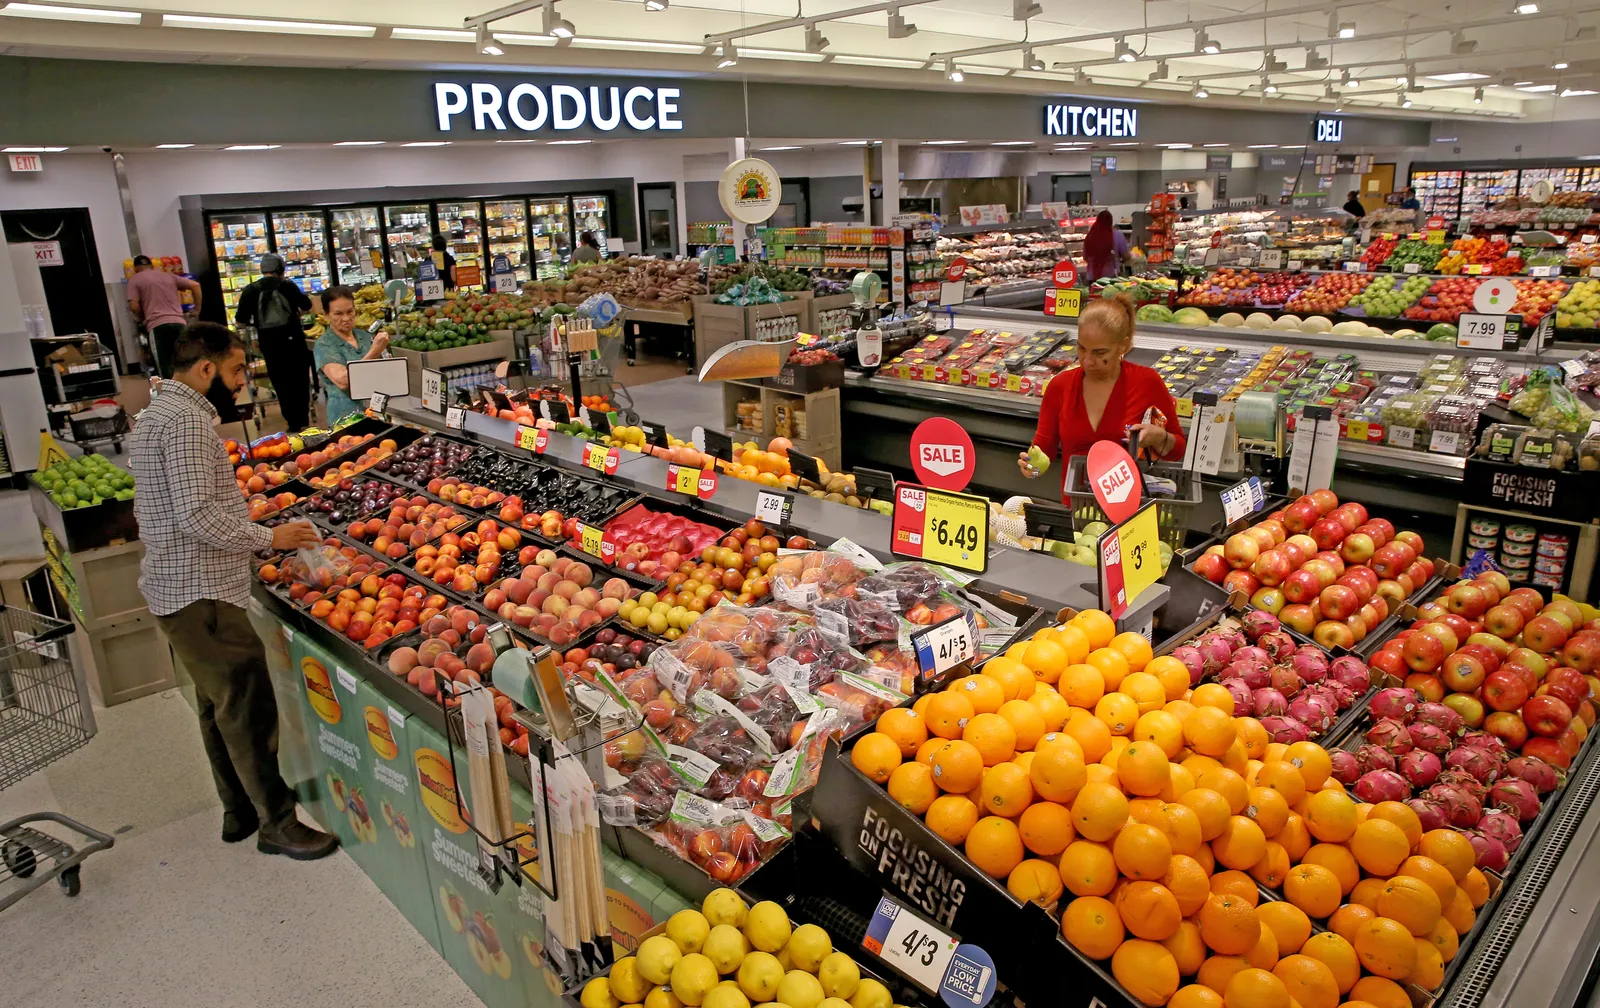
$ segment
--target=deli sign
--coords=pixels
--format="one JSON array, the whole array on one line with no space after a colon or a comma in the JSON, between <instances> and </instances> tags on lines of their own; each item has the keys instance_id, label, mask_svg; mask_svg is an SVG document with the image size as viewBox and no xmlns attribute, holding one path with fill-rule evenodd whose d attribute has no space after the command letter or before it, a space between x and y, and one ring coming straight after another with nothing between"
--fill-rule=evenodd
<instances>
[{"instance_id":1,"label":"deli sign","mask_svg":"<svg viewBox=\"0 0 1600 1008\"><path fill-rule=\"evenodd\" d=\"M1050 136L1120 137L1132 138L1137 136L1137 110L1129 107L1105 105L1063 105L1051 104L1045 106L1045 135Z\"/></svg>"}]
</instances>

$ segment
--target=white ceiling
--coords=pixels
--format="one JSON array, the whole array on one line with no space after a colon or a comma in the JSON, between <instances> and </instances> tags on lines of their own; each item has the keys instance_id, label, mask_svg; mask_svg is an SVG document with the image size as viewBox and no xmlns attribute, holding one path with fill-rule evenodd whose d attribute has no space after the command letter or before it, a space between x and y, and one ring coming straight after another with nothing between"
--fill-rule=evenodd
<instances>
[{"instance_id":1,"label":"white ceiling","mask_svg":"<svg viewBox=\"0 0 1600 1008\"><path fill-rule=\"evenodd\" d=\"M1211 103L1366 110L1434 118L1446 113L1554 120L1595 117L1600 101L1575 92L1600 91L1600 2L1541 3L1538 14L1513 14L1510 0L1411 0L1329 6L1285 0L1270 6L1241 0L1169 2L1038 0L1042 10L1028 17L1028 0L901 0L899 15L918 29L907 37L889 38L887 4L866 0L671 0L667 10L647 11L644 0L554 0L555 14L576 27L571 41L548 36L543 8L516 3L488 24L504 55L482 55L467 25L492 12L477 0L346 0L331 18L328 4L309 0L282 0L268 7L252 0L191 0L181 8L140 3L61 4L0 2L0 52L19 55L361 67L597 68L937 88L956 87L1022 92L1130 93L1170 101L1197 101L1192 92L1203 86ZM738 64L720 69L722 38L732 34ZM1200 27L1222 50L1213 56L1195 52ZM1413 70L1411 106L1402 110L1399 77ZM806 20L824 39L808 52ZM261 20L255 25L207 22L216 17ZM1464 80L1437 80L1448 73L1483 75ZM1027 70L1028 46L1043 70ZM1340 26L1352 24L1354 38L1338 39ZM1134 59L1117 59L1119 37ZM965 75L960 84L947 80L947 67ZM1358 85L1340 84L1346 71Z\"/></svg>"}]
</instances>

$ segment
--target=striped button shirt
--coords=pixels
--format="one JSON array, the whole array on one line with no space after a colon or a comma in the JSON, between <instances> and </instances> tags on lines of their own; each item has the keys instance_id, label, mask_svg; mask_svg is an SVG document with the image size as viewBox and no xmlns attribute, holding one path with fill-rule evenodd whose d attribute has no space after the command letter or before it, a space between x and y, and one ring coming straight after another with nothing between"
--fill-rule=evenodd
<instances>
[{"instance_id":1,"label":"striped button shirt","mask_svg":"<svg viewBox=\"0 0 1600 1008\"><path fill-rule=\"evenodd\" d=\"M210 599L247 607L251 592L250 553L270 547L272 531L251 522L225 449L213 426L218 414L206 397L178 380L160 380L152 403L137 416L131 440L130 464L138 486L133 505L145 548L139 587L154 615L171 615L197 600Z\"/></svg>"}]
</instances>

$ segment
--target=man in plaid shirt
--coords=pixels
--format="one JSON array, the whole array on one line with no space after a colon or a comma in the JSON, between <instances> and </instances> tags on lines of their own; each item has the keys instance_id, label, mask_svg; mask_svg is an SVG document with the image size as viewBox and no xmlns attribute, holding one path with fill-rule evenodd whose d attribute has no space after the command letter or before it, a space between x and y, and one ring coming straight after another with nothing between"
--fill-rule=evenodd
<instances>
[{"instance_id":1,"label":"man in plaid shirt","mask_svg":"<svg viewBox=\"0 0 1600 1008\"><path fill-rule=\"evenodd\" d=\"M327 856L338 846L337 837L306 826L297 820L294 795L278 769L278 713L262 644L249 621L251 553L262 550L284 551L317 544L320 536L309 522L292 522L270 529L251 523L224 447L213 426L219 416L205 394L218 381L235 396L247 381L244 345L236 334L219 324L198 322L187 327L174 346L172 378L158 381L153 401L137 418L131 441L130 464L139 485L134 507L145 549L139 584L147 603L195 684L202 737L224 811L222 840L237 843L259 830L257 850L303 860Z\"/></svg>"}]
</instances>

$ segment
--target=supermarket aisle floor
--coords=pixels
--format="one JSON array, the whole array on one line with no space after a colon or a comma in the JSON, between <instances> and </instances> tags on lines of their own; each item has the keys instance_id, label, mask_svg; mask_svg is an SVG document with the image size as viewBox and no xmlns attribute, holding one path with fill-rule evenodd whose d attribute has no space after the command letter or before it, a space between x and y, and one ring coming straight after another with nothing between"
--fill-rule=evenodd
<instances>
[{"instance_id":1,"label":"supermarket aisle floor","mask_svg":"<svg viewBox=\"0 0 1600 1008\"><path fill-rule=\"evenodd\" d=\"M392 1008L480 1005L479 1000L345 854L306 864L258 853L251 842L225 846L219 841L220 813L191 710L177 689L96 712L100 731L86 747L0 793L0 821L49 808L116 835L116 845L82 864L82 894L69 900L51 883L0 914L0 1008L39 1008L146 1005L247 1008L342 1008L381 1001Z\"/></svg>"},{"instance_id":2,"label":"supermarket aisle floor","mask_svg":"<svg viewBox=\"0 0 1600 1008\"><path fill-rule=\"evenodd\" d=\"M679 375L629 389L636 410L642 419L665 424L675 435L686 438L693 426L700 425L723 431L723 392L720 383L700 384L694 375Z\"/></svg>"}]
</instances>

